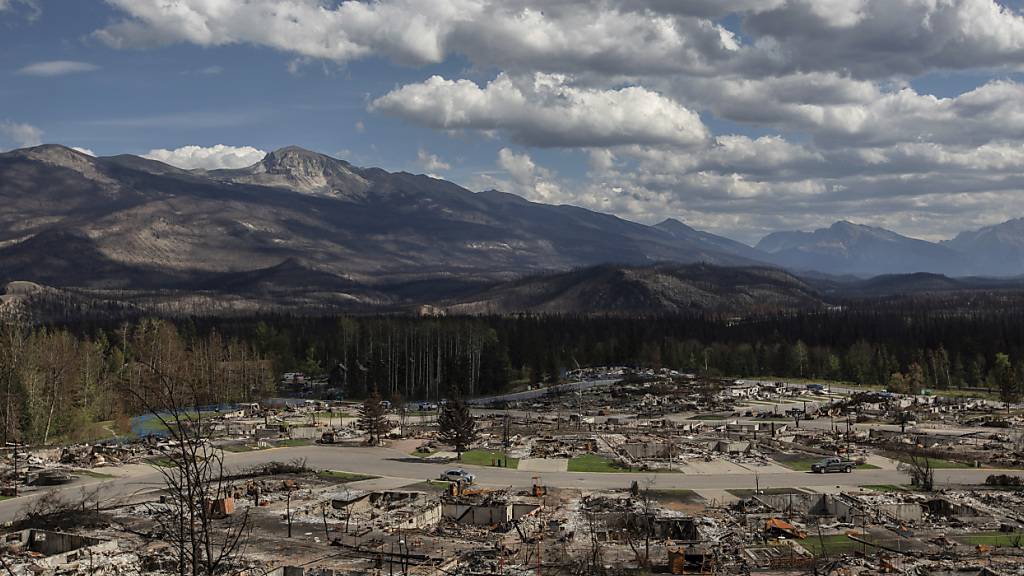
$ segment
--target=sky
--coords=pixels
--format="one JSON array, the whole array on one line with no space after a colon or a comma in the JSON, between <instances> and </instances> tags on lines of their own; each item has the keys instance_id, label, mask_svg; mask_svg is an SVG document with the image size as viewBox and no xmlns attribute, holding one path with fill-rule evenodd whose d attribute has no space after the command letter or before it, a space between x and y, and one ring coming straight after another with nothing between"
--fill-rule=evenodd
<instances>
[{"instance_id":1,"label":"sky","mask_svg":"<svg viewBox=\"0 0 1024 576\"><path fill-rule=\"evenodd\" d=\"M1024 215L1024 14L1019 1L958 0L0 0L0 150L50 143L72 146L95 155L140 154L185 168L241 167L259 161L266 151L294 144L366 166L431 174L477 191L495 188L546 203L572 204L651 224L669 217L749 243L774 230L819 228L842 218L934 241Z\"/></svg>"}]
</instances>

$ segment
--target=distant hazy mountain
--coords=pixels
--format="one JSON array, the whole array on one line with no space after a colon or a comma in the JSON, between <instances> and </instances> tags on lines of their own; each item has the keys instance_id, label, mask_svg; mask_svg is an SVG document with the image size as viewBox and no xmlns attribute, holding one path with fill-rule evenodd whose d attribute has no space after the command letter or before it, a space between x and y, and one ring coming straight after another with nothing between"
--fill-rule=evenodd
<instances>
[{"instance_id":1,"label":"distant hazy mountain","mask_svg":"<svg viewBox=\"0 0 1024 576\"><path fill-rule=\"evenodd\" d=\"M700 264L688 265L663 264L645 267L601 266L561 273L535 276L502 284L447 304L445 309L453 313L480 314L499 314L521 312L571 314L624 314L647 315L693 313L710 313L743 315L784 311L819 309L824 305L818 294L804 282L790 274L774 268L748 267L722 267Z\"/></svg>"},{"instance_id":2,"label":"distant hazy mountain","mask_svg":"<svg viewBox=\"0 0 1024 576\"><path fill-rule=\"evenodd\" d=\"M1018 218L996 225L961 233L951 240L941 243L963 254L984 274L1003 276L1024 274L1024 218Z\"/></svg>"},{"instance_id":3,"label":"distant hazy mountain","mask_svg":"<svg viewBox=\"0 0 1024 576\"><path fill-rule=\"evenodd\" d=\"M888 230L840 221L829 227L809 232L777 232L764 237L756 246L773 263L794 270L812 270L836 275L849 274L867 276L924 272L951 275L962 275L971 273L973 269L963 255L946 246L904 236Z\"/></svg>"},{"instance_id":4,"label":"distant hazy mountain","mask_svg":"<svg viewBox=\"0 0 1024 576\"><path fill-rule=\"evenodd\" d=\"M757 253L747 246L675 223L648 226L576 207L536 204L517 196L494 191L475 193L451 183L426 176L355 167L346 162L295 147L276 150L253 166L238 170L188 171L134 156L95 158L62 146L48 145L0 154L0 282L23 280L51 286L114 290L208 291L275 296L308 294L312 298L378 304L390 298L415 298L417 290L430 293L437 284L452 289L544 271L563 270L606 263L645 264L666 261L745 265L754 263ZM397 297L377 290L381 286L396 290Z\"/></svg>"}]
</instances>

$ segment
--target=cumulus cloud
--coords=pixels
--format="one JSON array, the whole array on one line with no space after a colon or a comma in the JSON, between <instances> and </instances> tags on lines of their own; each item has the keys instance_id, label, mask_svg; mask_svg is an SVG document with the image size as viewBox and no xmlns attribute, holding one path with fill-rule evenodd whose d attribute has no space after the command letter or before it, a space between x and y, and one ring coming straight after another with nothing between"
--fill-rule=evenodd
<instances>
[{"instance_id":1,"label":"cumulus cloud","mask_svg":"<svg viewBox=\"0 0 1024 576\"><path fill-rule=\"evenodd\" d=\"M790 0L774 9L746 16L743 21L744 29L759 40L756 48L760 56L751 59L764 66L766 54L778 70L842 70L863 77L882 77L894 74L912 75L935 69L966 69L976 67L1018 66L1024 57L1024 18L1017 12L992 0Z\"/></svg>"},{"instance_id":2,"label":"cumulus cloud","mask_svg":"<svg viewBox=\"0 0 1024 576\"><path fill-rule=\"evenodd\" d=\"M499 152L497 164L511 179L511 183L505 183L505 189L510 190L531 200L548 203L560 203L566 199L560 186L553 172L543 167L537 165L527 153L517 154L508 148L502 148Z\"/></svg>"},{"instance_id":3,"label":"cumulus cloud","mask_svg":"<svg viewBox=\"0 0 1024 576\"><path fill-rule=\"evenodd\" d=\"M35 146L42 144L43 131L37 127L27 123L21 123L5 120L0 120L0 147L8 146L12 146L17 148Z\"/></svg>"},{"instance_id":4,"label":"cumulus cloud","mask_svg":"<svg viewBox=\"0 0 1024 576\"><path fill-rule=\"evenodd\" d=\"M569 146L590 147L661 143L684 146L702 143L709 135L699 116L671 99L640 86L606 90L577 87L570 84L565 76L538 73L526 79L515 79L504 73L482 87L469 80L449 80L436 75L421 83L405 85L374 100L370 106L371 110L390 113L430 127L448 130L503 131L516 142L541 147Z\"/></svg>"},{"instance_id":5,"label":"cumulus cloud","mask_svg":"<svg viewBox=\"0 0 1024 576\"><path fill-rule=\"evenodd\" d=\"M232 169L246 167L256 163L264 158L266 152L250 146L237 147L219 144L209 147L196 146L194 145L181 147L173 150L163 149L155 149L142 156L150 159L157 160L184 169Z\"/></svg>"},{"instance_id":6,"label":"cumulus cloud","mask_svg":"<svg viewBox=\"0 0 1024 576\"><path fill-rule=\"evenodd\" d=\"M113 47L151 46L159 43L186 42L208 46L246 43L267 46L306 57L342 62L377 55L412 64L436 63L458 53L478 64L509 69L580 72L587 71L622 75L693 73L716 75L728 70L759 74L787 71L839 70L866 77L921 73L928 70L1002 66L1016 68L1024 56L1024 17L994 0L660 0L386 0L371 2L349 0L330 5L317 0L253 0L238 4L209 0L106 0L127 17L93 34ZM745 43L716 20L734 14L749 40Z\"/></svg>"},{"instance_id":7,"label":"cumulus cloud","mask_svg":"<svg viewBox=\"0 0 1024 576\"><path fill-rule=\"evenodd\" d=\"M46 77L60 76L69 74L89 72L99 70L98 66L87 62L64 60L58 60L54 61L43 61L30 64L19 69L18 73L24 75Z\"/></svg>"},{"instance_id":8,"label":"cumulus cloud","mask_svg":"<svg viewBox=\"0 0 1024 576\"><path fill-rule=\"evenodd\" d=\"M417 155L417 161L420 167L429 172L438 172L448 170L451 168L450 164L443 161L440 157L435 154L433 154L422 148L419 148Z\"/></svg>"},{"instance_id":9,"label":"cumulus cloud","mask_svg":"<svg viewBox=\"0 0 1024 576\"><path fill-rule=\"evenodd\" d=\"M289 53L295 69L318 60L339 63L374 57L416 66L452 61L469 63L464 77L428 76L371 98L369 109L451 134L475 134L498 142L497 171L479 174L473 186L501 188L535 200L572 203L651 223L672 215L719 232L755 234L781 228L819 226L841 216L932 236L1024 213L1024 85L1013 79L1024 61L1024 15L996 0L361 0L248 0L245 4L206 0L106 0L125 17L93 34L118 49L181 42L205 46L251 44ZM585 175L568 179L538 164L530 147L582 150ZM931 94L915 79L936 71L953 76L945 94ZM416 160L427 171L448 170L448 163L423 149ZM199 166L194 154L182 152L172 163Z\"/></svg>"},{"instance_id":10,"label":"cumulus cloud","mask_svg":"<svg viewBox=\"0 0 1024 576\"><path fill-rule=\"evenodd\" d=\"M91 149L82 147L72 147L72 149L83 154L85 154L89 156L96 157L96 154Z\"/></svg>"}]
</instances>

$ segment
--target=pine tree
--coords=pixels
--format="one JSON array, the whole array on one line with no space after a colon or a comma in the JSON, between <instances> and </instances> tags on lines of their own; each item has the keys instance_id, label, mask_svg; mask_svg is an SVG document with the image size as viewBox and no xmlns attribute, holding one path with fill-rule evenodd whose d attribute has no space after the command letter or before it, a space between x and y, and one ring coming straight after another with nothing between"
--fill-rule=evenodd
<instances>
[{"instance_id":1,"label":"pine tree","mask_svg":"<svg viewBox=\"0 0 1024 576\"><path fill-rule=\"evenodd\" d=\"M1000 398L1006 405L1008 412L1012 403L1018 401L1020 397L1020 393L1017 386L1016 377L1009 356L1004 353L996 353L995 360L992 371L992 378L999 390Z\"/></svg>"},{"instance_id":2,"label":"pine tree","mask_svg":"<svg viewBox=\"0 0 1024 576\"><path fill-rule=\"evenodd\" d=\"M382 400L378 391L375 386L371 394L366 398L359 409L359 417L357 423L358 428L367 434L367 444L376 445L380 443L383 435L388 430L388 422L385 409L382 404Z\"/></svg>"},{"instance_id":3,"label":"pine tree","mask_svg":"<svg viewBox=\"0 0 1024 576\"><path fill-rule=\"evenodd\" d=\"M455 447L459 459L461 459L461 454L478 438L474 419L468 407L460 398L456 397L444 404L438 419L439 433L438 437L443 442Z\"/></svg>"}]
</instances>

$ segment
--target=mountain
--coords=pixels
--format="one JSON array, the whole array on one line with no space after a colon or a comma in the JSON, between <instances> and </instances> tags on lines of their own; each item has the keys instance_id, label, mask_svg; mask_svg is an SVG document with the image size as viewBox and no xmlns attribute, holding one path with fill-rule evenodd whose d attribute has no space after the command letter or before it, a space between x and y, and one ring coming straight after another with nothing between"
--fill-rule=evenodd
<instances>
[{"instance_id":1,"label":"mountain","mask_svg":"<svg viewBox=\"0 0 1024 576\"><path fill-rule=\"evenodd\" d=\"M304 301L350 302L354 305L389 305L451 290L462 293L472 288L543 271L565 270L607 263L643 265L666 261L728 265L757 264L757 253L750 247L688 227L676 221L649 226L572 206L545 205L497 191L474 193L452 183L422 175L365 168L296 147L278 149L253 166L236 170L189 171L131 155L95 158L56 144L0 153L0 282L30 281L57 288L75 287L91 290L146 291L180 295L219 292L273 301L288 293Z\"/></svg>"},{"instance_id":2,"label":"mountain","mask_svg":"<svg viewBox=\"0 0 1024 576\"><path fill-rule=\"evenodd\" d=\"M962 254L977 266L982 273L996 276L1017 275L1024 274L1024 218L1018 218L996 225L961 233L951 240L945 241L941 244Z\"/></svg>"},{"instance_id":3,"label":"mountain","mask_svg":"<svg viewBox=\"0 0 1024 576\"><path fill-rule=\"evenodd\" d=\"M702 256L699 260L705 262L715 262L722 253L744 257L751 262L759 262L764 260L764 255L751 247L736 241L720 236L697 230L673 218L669 218L653 226L667 233L681 245L686 247L689 253Z\"/></svg>"},{"instance_id":4,"label":"mountain","mask_svg":"<svg viewBox=\"0 0 1024 576\"><path fill-rule=\"evenodd\" d=\"M768 261L792 270L811 270L829 274L869 276L923 272L951 275L963 275L971 273L972 269L968 259L950 247L904 236L886 229L861 225L840 221L829 227L809 232L778 232L767 235L755 247L765 255Z\"/></svg>"},{"instance_id":5,"label":"mountain","mask_svg":"<svg viewBox=\"0 0 1024 576\"><path fill-rule=\"evenodd\" d=\"M732 315L764 314L785 311L820 309L825 305L815 290L793 275L774 268L748 267L722 267L704 264L666 264L640 267L606 265L554 274L539 275L497 285L472 296L441 304L447 312L462 314L501 314L525 312L538 313L651 315L705 313Z\"/></svg>"}]
</instances>

